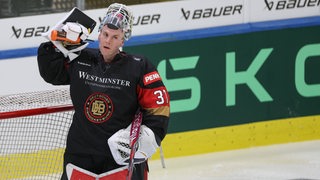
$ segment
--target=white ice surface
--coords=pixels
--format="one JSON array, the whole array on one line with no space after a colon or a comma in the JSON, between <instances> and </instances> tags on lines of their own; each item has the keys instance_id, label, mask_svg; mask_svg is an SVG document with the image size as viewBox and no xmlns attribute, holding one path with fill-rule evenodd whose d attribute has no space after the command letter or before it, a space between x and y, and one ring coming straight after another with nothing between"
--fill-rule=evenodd
<instances>
[{"instance_id":1,"label":"white ice surface","mask_svg":"<svg viewBox=\"0 0 320 180\"><path fill-rule=\"evenodd\" d=\"M238 150L219 152L214 153L175 158L166 158L165 161L166 168L162 168L161 160L149 160L149 167L150 171L149 176L149 180L320 180L320 140L315 141L310 141L277 145L250 148ZM45 180L54 180L56 179L47 177L33 177L32 179Z\"/></svg>"},{"instance_id":2,"label":"white ice surface","mask_svg":"<svg viewBox=\"0 0 320 180\"><path fill-rule=\"evenodd\" d=\"M149 165L150 170L149 177L150 180L285 180L320 179L320 140L315 141L310 141L277 145L258 147L253 148L229 151L175 158L165 158L166 169L162 168L161 161L159 160L150 160Z\"/></svg>"}]
</instances>

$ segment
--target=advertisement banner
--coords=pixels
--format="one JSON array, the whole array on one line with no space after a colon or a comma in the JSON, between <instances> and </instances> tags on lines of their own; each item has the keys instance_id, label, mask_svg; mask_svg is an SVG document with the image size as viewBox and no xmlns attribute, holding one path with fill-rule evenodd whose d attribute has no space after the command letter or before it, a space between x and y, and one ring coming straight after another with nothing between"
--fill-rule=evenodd
<instances>
[{"instance_id":1,"label":"advertisement banner","mask_svg":"<svg viewBox=\"0 0 320 180\"><path fill-rule=\"evenodd\" d=\"M134 21L133 36L137 36L149 34L153 34L186 30L234 24L238 24L243 22L243 15L245 11L243 4L243 0L230 0L226 1L212 0L204 0L199 3L197 1L191 0L189 1L183 1L156 3L128 6L132 9L134 16ZM33 16L14 18L0 19L0 25L2 28L2 33L0 34L0 38L8 43L0 44L0 50L13 49L31 47L36 47L45 40L41 35L52 27L68 13L59 13L57 14L52 14ZM99 26L105 14L106 8L101 9L89 10L83 11L96 21ZM97 26L90 37L93 40L97 40L98 32L98 26Z\"/></svg>"},{"instance_id":2,"label":"advertisement banner","mask_svg":"<svg viewBox=\"0 0 320 180\"><path fill-rule=\"evenodd\" d=\"M136 5L129 6L132 10L135 17L134 20L133 37L138 36L143 36L153 34L166 33L177 32L198 29L220 27L240 24L245 25L240 29L245 29L250 32L250 24L257 22L265 22L273 20L279 20L317 16L319 16L319 0L299 0L295 1L277 0L227 0L223 1L219 0L188 0L186 1L178 1ZM47 31L65 16L68 12L62 13L41 15L12 18L0 19L1 32L0 37L4 43L0 43L0 51L14 49L36 47L42 42L46 40L40 34ZM105 14L105 8L100 9L88 10L83 11L96 21L98 26ZM97 26L89 38L93 40L97 40L98 32ZM235 29L236 33L239 29Z\"/></svg>"},{"instance_id":3,"label":"advertisement banner","mask_svg":"<svg viewBox=\"0 0 320 180\"><path fill-rule=\"evenodd\" d=\"M132 53L143 54L150 58L157 67L170 94L171 102L170 132L177 132L234 125L263 121L320 114L320 78L319 74L320 62L320 26L313 27L294 28L272 31L267 31L227 36L216 37L140 46L127 47L125 50Z\"/></svg>"},{"instance_id":4,"label":"advertisement banner","mask_svg":"<svg viewBox=\"0 0 320 180\"><path fill-rule=\"evenodd\" d=\"M301 17L316 16L320 15L320 1L318 0L251 0L253 1L249 1L249 6L252 8L248 8L250 12L250 17L249 21L252 22L256 22L269 20L288 19Z\"/></svg>"}]
</instances>

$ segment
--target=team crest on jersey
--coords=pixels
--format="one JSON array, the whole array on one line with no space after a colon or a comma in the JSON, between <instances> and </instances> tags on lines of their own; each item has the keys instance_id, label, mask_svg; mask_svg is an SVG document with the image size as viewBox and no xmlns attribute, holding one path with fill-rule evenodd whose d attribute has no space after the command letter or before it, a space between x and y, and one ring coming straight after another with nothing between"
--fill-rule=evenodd
<instances>
[{"instance_id":1,"label":"team crest on jersey","mask_svg":"<svg viewBox=\"0 0 320 180\"><path fill-rule=\"evenodd\" d=\"M84 109L85 113L86 116L88 120L94 123L102 123L108 121L111 116L113 112L113 105L111 100L106 94L100 93L94 93L87 98Z\"/></svg>"},{"instance_id":2,"label":"team crest on jersey","mask_svg":"<svg viewBox=\"0 0 320 180\"><path fill-rule=\"evenodd\" d=\"M152 71L154 72L151 72L143 76L145 77L143 79L144 85L147 85L157 81L161 80L161 78L158 72L156 71Z\"/></svg>"}]
</instances>

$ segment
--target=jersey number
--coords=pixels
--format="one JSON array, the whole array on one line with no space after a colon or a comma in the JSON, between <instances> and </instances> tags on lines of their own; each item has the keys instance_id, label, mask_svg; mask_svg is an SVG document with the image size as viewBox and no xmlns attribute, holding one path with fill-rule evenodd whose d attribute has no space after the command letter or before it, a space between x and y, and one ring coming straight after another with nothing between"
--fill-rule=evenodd
<instances>
[{"instance_id":1,"label":"jersey number","mask_svg":"<svg viewBox=\"0 0 320 180\"><path fill-rule=\"evenodd\" d=\"M156 90L155 92L154 90L154 95L156 95L158 99L156 102L158 105L166 103L165 102L165 97L163 96L166 96L166 91L164 90Z\"/></svg>"}]
</instances>

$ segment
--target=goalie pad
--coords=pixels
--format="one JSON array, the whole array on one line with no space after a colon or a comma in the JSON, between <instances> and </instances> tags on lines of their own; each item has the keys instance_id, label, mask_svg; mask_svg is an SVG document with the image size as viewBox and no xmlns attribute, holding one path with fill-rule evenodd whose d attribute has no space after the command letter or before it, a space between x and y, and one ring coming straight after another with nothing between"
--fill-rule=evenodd
<instances>
[{"instance_id":1,"label":"goalie pad","mask_svg":"<svg viewBox=\"0 0 320 180\"><path fill-rule=\"evenodd\" d=\"M68 179L69 180L98 180L96 179L103 180L110 180L125 179L128 171L126 166L115 169L101 174L96 174L84 169L74 165L70 163L68 163L66 167L66 171Z\"/></svg>"},{"instance_id":2,"label":"goalie pad","mask_svg":"<svg viewBox=\"0 0 320 180\"><path fill-rule=\"evenodd\" d=\"M108 143L113 157L117 164L122 165L128 165L130 157L130 133L131 125L129 125L126 129L122 129L118 131L112 136L108 139ZM149 158L155 153L157 148L159 147L156 141L155 136L152 130L146 126L142 124L139 138L137 142L138 144L136 152L134 158L134 164L139 164L145 161Z\"/></svg>"}]
</instances>

